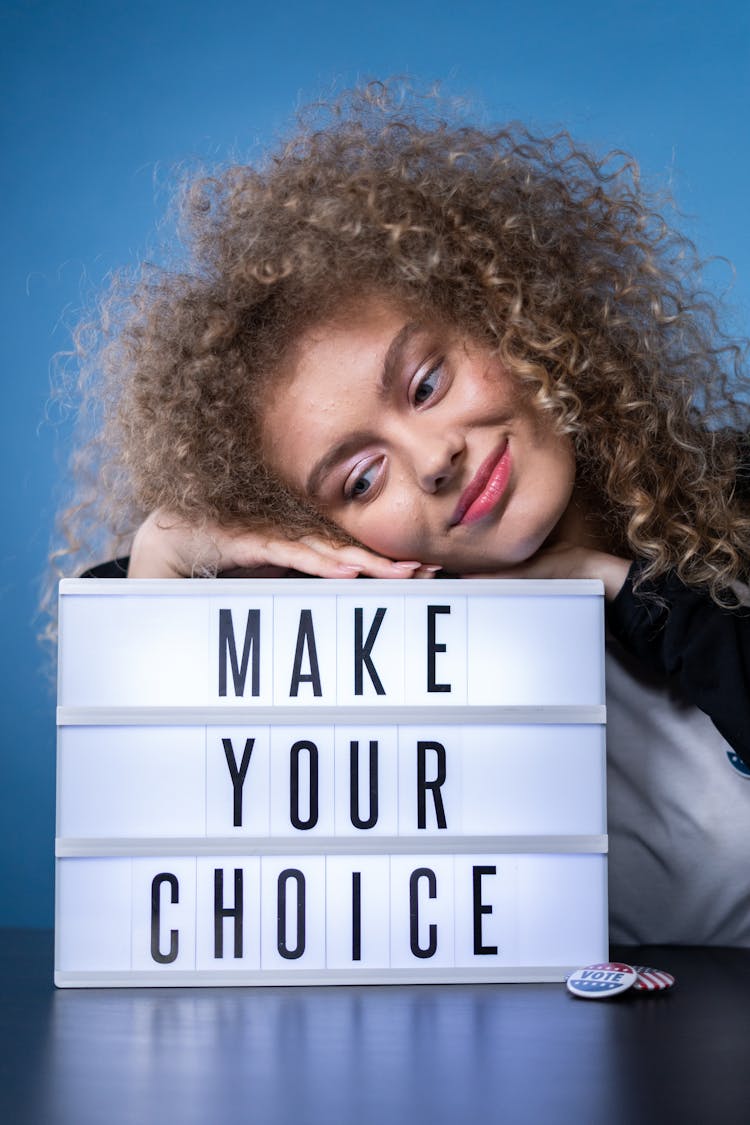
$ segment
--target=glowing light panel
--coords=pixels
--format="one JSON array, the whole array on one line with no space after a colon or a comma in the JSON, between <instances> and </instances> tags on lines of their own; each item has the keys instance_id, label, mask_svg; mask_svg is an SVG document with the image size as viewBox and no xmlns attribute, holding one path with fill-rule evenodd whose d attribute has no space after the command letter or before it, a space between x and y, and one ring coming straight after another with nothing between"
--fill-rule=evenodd
<instances>
[{"instance_id":1,"label":"glowing light panel","mask_svg":"<svg viewBox=\"0 0 750 1125\"><path fill-rule=\"evenodd\" d=\"M72 580L61 583L57 826L56 983L61 986L303 983L561 979L573 965L607 959L606 830L602 592L599 583L444 581L434 583L207 580L177 582Z\"/></svg>"}]
</instances>

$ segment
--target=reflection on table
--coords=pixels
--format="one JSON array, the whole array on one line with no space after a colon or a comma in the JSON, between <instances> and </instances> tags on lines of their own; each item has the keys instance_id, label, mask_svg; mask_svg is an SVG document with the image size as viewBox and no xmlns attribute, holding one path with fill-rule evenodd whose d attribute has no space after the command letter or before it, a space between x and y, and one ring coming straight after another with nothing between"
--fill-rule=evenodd
<instances>
[{"instance_id":1,"label":"reflection on table","mask_svg":"<svg viewBox=\"0 0 750 1125\"><path fill-rule=\"evenodd\" d=\"M255 1122L344 1123L501 1121L516 1125L546 1122L597 1123L748 1122L750 1071L745 1062L750 1021L750 951L673 948L613 951L621 958L671 970L679 981L671 994L628 996L608 1002L577 1001L560 984L226 989L53 990L52 940L46 931L0 931L3 972L1 1119L16 1125L92 1125Z\"/></svg>"}]
</instances>

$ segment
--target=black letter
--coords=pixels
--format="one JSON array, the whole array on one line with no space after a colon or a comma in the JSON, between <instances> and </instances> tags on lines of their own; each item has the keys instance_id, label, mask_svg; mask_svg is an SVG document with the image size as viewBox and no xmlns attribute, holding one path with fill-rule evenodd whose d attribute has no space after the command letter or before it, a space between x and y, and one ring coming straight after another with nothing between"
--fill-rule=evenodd
<instances>
[{"instance_id":1,"label":"black letter","mask_svg":"<svg viewBox=\"0 0 750 1125\"><path fill-rule=\"evenodd\" d=\"M447 645L436 643L436 636L435 619L438 614L450 614L452 607L445 605L427 605L427 689L429 693L444 692L449 692L453 689L450 684L442 683L436 683L435 657L437 653L446 651Z\"/></svg>"},{"instance_id":2,"label":"black letter","mask_svg":"<svg viewBox=\"0 0 750 1125\"><path fill-rule=\"evenodd\" d=\"M319 803L318 768L318 751L316 745L310 741L301 740L294 743L290 752L290 819L295 828L306 830L315 826L318 820ZM307 750L309 755L309 814L307 820L301 820L299 806L299 757L302 750Z\"/></svg>"},{"instance_id":3,"label":"black letter","mask_svg":"<svg viewBox=\"0 0 750 1125\"><path fill-rule=\"evenodd\" d=\"M426 828L426 792L428 788L432 791L437 827L444 830L447 826L444 807L440 790L446 779L446 754L444 746L438 742L418 741L418 769L417 788L418 810L418 828L422 829ZM434 780L427 782L426 777L426 750L433 750L437 756L437 774Z\"/></svg>"},{"instance_id":4,"label":"black letter","mask_svg":"<svg viewBox=\"0 0 750 1125\"><path fill-rule=\"evenodd\" d=\"M350 741L350 818L353 826L359 829L370 829L377 823L378 815L378 742L370 740L369 767L369 790L370 794L369 809L369 815L366 820L361 818L359 814L359 741Z\"/></svg>"},{"instance_id":5,"label":"black letter","mask_svg":"<svg viewBox=\"0 0 750 1125\"><path fill-rule=\"evenodd\" d=\"M277 948L279 953L283 958L292 960L301 957L305 949L305 881L303 873L297 869L285 869L279 874L277 889ZM296 947L292 948L287 947L286 922L286 887L289 879L295 879L297 889Z\"/></svg>"},{"instance_id":6,"label":"black letter","mask_svg":"<svg viewBox=\"0 0 750 1125\"><path fill-rule=\"evenodd\" d=\"M369 676L377 694L384 695L385 690L374 666L370 654L386 612L386 608L378 608L363 646L363 609L359 606L355 611L354 654L355 666L354 673L355 695L363 695L363 665L367 666Z\"/></svg>"},{"instance_id":7,"label":"black letter","mask_svg":"<svg viewBox=\"0 0 750 1125\"><path fill-rule=\"evenodd\" d=\"M240 959L243 955L243 869L234 869L234 906L229 908L224 907L223 894L223 869L215 869L214 890L214 916L215 958L223 958L223 918L234 918L234 957Z\"/></svg>"},{"instance_id":8,"label":"black letter","mask_svg":"<svg viewBox=\"0 0 750 1125\"><path fill-rule=\"evenodd\" d=\"M496 866L473 866L473 920L474 954L498 954L498 946L486 946L482 944L482 915L494 913L492 906L483 904L481 898L481 880L484 875L496 875L497 871Z\"/></svg>"},{"instance_id":9,"label":"black letter","mask_svg":"<svg viewBox=\"0 0 750 1125\"><path fill-rule=\"evenodd\" d=\"M171 873L159 873L153 878L151 888L151 955L153 960L161 964L171 963L177 958L179 942L178 937L178 931L174 929L170 931L170 947L169 952L165 954L161 953L159 944L160 918L160 896L161 886L166 883L170 886L172 904L179 903L179 887L177 877Z\"/></svg>"},{"instance_id":10,"label":"black letter","mask_svg":"<svg viewBox=\"0 0 750 1125\"><path fill-rule=\"evenodd\" d=\"M300 683L307 682L312 683L314 696L321 696L322 692L311 609L303 609L300 614L300 618L290 690L290 696L297 697ZM300 673L305 644L308 646L310 666L310 672L305 674Z\"/></svg>"},{"instance_id":11,"label":"black letter","mask_svg":"<svg viewBox=\"0 0 750 1125\"><path fill-rule=\"evenodd\" d=\"M352 872L352 960L357 961L361 960L361 872Z\"/></svg>"},{"instance_id":12,"label":"black letter","mask_svg":"<svg viewBox=\"0 0 750 1125\"><path fill-rule=\"evenodd\" d=\"M243 696L251 647L253 656L252 668L251 691L252 696L258 696L260 668L259 655L260 631L260 610L251 608L248 613L241 663L238 667L231 609L219 609L219 696L227 696L227 651L230 658L235 696Z\"/></svg>"},{"instance_id":13,"label":"black letter","mask_svg":"<svg viewBox=\"0 0 750 1125\"><path fill-rule=\"evenodd\" d=\"M410 875L410 944L412 953L419 958L424 959L434 956L437 949L437 928L435 924L430 924L428 928L429 939L427 947L420 947L419 941L418 892L418 885L420 878L428 878L428 896L431 900L436 898L436 877L434 871L428 868L418 868Z\"/></svg>"},{"instance_id":14,"label":"black letter","mask_svg":"<svg viewBox=\"0 0 750 1125\"><path fill-rule=\"evenodd\" d=\"M254 744L254 738L247 738L245 745L239 770L236 763L231 738L221 738L233 787L233 826L242 826L242 791Z\"/></svg>"}]
</instances>

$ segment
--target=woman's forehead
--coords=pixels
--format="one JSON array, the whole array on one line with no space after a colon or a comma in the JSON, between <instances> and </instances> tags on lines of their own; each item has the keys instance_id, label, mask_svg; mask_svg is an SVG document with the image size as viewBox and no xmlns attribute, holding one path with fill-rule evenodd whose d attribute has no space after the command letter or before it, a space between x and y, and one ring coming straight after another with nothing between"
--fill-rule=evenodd
<instances>
[{"instance_id":1,"label":"woman's forehead","mask_svg":"<svg viewBox=\"0 0 750 1125\"><path fill-rule=\"evenodd\" d=\"M345 352L350 358L359 355L364 361L373 353L387 349L395 336L406 328L440 331L444 335L455 333L456 328L438 315L427 303L408 301L380 294L369 294L362 297L347 300L329 315L304 330L290 350L285 373L289 379L301 372L305 372L312 362L321 359L331 360Z\"/></svg>"},{"instance_id":2,"label":"woman's forehead","mask_svg":"<svg viewBox=\"0 0 750 1125\"><path fill-rule=\"evenodd\" d=\"M366 293L353 297L344 297L329 313L301 333L299 344L322 342L333 334L341 336L356 333L364 328L373 329L399 318L429 318L429 311L426 306L422 309L415 303L408 303L395 297L377 293Z\"/></svg>"},{"instance_id":3,"label":"woman's forehead","mask_svg":"<svg viewBox=\"0 0 750 1125\"><path fill-rule=\"evenodd\" d=\"M295 388L298 394L304 385L308 393L318 385L322 390L334 375L348 370L351 376L364 370L377 362L387 349L392 339L409 320L410 312L392 303L372 298L355 302L304 329L287 351L277 376L269 387L268 401L271 407Z\"/></svg>"},{"instance_id":4,"label":"woman's forehead","mask_svg":"<svg viewBox=\"0 0 750 1125\"><path fill-rule=\"evenodd\" d=\"M283 376L270 396L270 415L276 414L280 407L289 407L292 402L318 401L344 392L350 383L375 380L380 377L391 345L412 325L407 311L384 303L371 301L353 306L350 310L311 327L300 336L285 363Z\"/></svg>"}]
</instances>

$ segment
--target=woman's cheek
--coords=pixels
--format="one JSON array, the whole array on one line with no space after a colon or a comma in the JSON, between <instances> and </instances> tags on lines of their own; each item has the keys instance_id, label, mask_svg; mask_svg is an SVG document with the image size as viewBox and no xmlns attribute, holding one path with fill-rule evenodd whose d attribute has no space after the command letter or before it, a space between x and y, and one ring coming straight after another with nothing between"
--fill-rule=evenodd
<instances>
[{"instance_id":1,"label":"woman's cheek","mask_svg":"<svg viewBox=\"0 0 750 1125\"><path fill-rule=\"evenodd\" d=\"M415 519L403 510L376 511L374 505L372 511L361 515L348 530L365 546L386 557L396 559L421 560L420 551L425 545L424 538Z\"/></svg>"}]
</instances>

